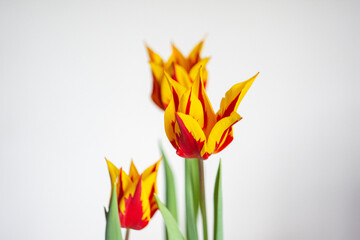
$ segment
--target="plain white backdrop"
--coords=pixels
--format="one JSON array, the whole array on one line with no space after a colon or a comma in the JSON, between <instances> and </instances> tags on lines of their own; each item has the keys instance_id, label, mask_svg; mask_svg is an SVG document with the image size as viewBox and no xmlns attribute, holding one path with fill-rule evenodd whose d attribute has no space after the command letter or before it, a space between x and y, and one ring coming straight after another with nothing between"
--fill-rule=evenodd
<instances>
[{"instance_id":1,"label":"plain white backdrop","mask_svg":"<svg viewBox=\"0 0 360 240\"><path fill-rule=\"evenodd\" d=\"M207 34L202 56L212 56L208 65L209 77L207 92L216 112L225 93L234 83L246 80L256 73L260 74L240 105L238 112L243 118L234 128L234 140L228 148L205 162L209 224L212 225L212 193L218 161L222 157L223 171L224 222L225 239L270 240L355 240L360 238L360 96L360 18L358 1L134 1L127 0L76 1L11 1L1 0L0 8L0 239L69 239L104 239L105 220L103 206L107 205L110 192L110 184L104 157L127 169L132 158L141 171L159 159L158 141L162 142L175 173L179 203L181 227L184 228L184 164L167 141L163 127L163 113L150 101L151 77L144 41L165 58L169 57L171 40L186 54ZM158 213L143 231L132 231L130 239L163 239L162 216ZM164 201L164 175L162 165L159 175L159 194Z\"/></svg>"}]
</instances>

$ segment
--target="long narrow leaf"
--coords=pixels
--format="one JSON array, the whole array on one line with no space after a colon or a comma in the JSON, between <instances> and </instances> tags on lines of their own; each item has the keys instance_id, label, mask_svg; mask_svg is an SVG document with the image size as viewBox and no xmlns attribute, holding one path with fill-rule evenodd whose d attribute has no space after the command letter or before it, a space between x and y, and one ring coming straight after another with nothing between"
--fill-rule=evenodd
<instances>
[{"instance_id":1,"label":"long narrow leaf","mask_svg":"<svg viewBox=\"0 0 360 240\"><path fill-rule=\"evenodd\" d=\"M107 219L106 226L105 240L122 240L121 229L121 227L119 219L118 209L117 200L116 185L114 184L112 195L109 207L109 210L106 215Z\"/></svg>"},{"instance_id":2,"label":"long narrow leaf","mask_svg":"<svg viewBox=\"0 0 360 240\"><path fill-rule=\"evenodd\" d=\"M166 194L166 206L177 222L178 220L177 203L175 182L172 170L167 159L166 155L165 155L161 145L160 146L160 150L163 157L164 166L165 170L165 174Z\"/></svg>"},{"instance_id":3,"label":"long narrow leaf","mask_svg":"<svg viewBox=\"0 0 360 240\"><path fill-rule=\"evenodd\" d=\"M222 194L221 170L221 160L220 160L215 182L214 193L214 240L222 240L223 238L223 223Z\"/></svg>"},{"instance_id":4,"label":"long narrow leaf","mask_svg":"<svg viewBox=\"0 0 360 240\"><path fill-rule=\"evenodd\" d=\"M161 145L162 144L159 144L160 150L163 157L164 166L165 174L165 185L166 203L165 201L166 206L176 221L178 221L177 203L176 192L175 182L172 170L170 166L166 156ZM166 240L169 240L168 234L165 225L165 236Z\"/></svg>"},{"instance_id":5,"label":"long narrow leaf","mask_svg":"<svg viewBox=\"0 0 360 240\"><path fill-rule=\"evenodd\" d=\"M192 176L192 169L193 161L198 161L194 159L185 159L185 192L186 214L186 227L187 239L190 240L198 240L197 225L196 217L195 215L194 200L194 196L193 185L191 180ZM200 193L196 193L197 195Z\"/></svg>"},{"instance_id":6,"label":"long narrow leaf","mask_svg":"<svg viewBox=\"0 0 360 240\"><path fill-rule=\"evenodd\" d=\"M157 196L158 195L154 195L159 209L163 217L166 227L168 234L168 236L169 240L184 240L184 238L178 226L177 222L174 218L170 212L165 206L159 199Z\"/></svg>"}]
</instances>

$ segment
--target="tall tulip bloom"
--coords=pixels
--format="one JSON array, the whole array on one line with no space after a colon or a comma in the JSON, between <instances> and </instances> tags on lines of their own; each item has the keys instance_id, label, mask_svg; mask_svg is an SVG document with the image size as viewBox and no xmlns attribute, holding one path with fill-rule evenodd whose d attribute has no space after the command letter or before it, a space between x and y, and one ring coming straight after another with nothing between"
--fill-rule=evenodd
<instances>
[{"instance_id":1,"label":"tall tulip bloom","mask_svg":"<svg viewBox=\"0 0 360 240\"><path fill-rule=\"evenodd\" d=\"M157 186L156 182L157 174L159 168L160 160L148 168L140 175L132 161L128 176L122 168L118 169L113 163L106 159L112 186L116 183L116 188L118 204L120 223L122 228L128 228L138 230L143 229L148 223L158 208L154 196L157 192Z\"/></svg>"},{"instance_id":2,"label":"tall tulip bloom","mask_svg":"<svg viewBox=\"0 0 360 240\"><path fill-rule=\"evenodd\" d=\"M151 97L155 104L162 109L165 110L170 101L171 97L171 92L168 85L164 72L168 74L176 81L187 89L191 88L191 87L200 67L206 65L210 58L201 58L200 55L203 45L204 41L203 40L196 45L187 57L186 57L177 49L175 45L172 45L172 54L169 59L165 63L160 56L147 46L148 55L150 59L149 62L151 68L153 79L153 88L152 92ZM207 72L208 71L204 70L204 75L203 79L205 86L207 81Z\"/></svg>"},{"instance_id":3,"label":"tall tulip bloom","mask_svg":"<svg viewBox=\"0 0 360 240\"><path fill-rule=\"evenodd\" d=\"M172 93L171 101L165 111L164 121L165 123L165 130L168 138L179 156L186 158L196 158L206 160L212 154L218 153L228 146L233 141L233 130L232 126L243 118L236 112L240 103L258 74L246 81L234 85L227 92L221 102L219 111L215 114L204 88L202 67L200 69L191 88L187 89L166 74Z\"/></svg>"}]
</instances>

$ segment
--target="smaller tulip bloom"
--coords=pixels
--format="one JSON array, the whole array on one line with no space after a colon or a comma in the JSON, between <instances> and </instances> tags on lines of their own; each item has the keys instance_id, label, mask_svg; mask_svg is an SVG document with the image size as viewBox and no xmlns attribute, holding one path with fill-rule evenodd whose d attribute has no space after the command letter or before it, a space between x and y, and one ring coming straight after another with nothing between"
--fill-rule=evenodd
<instances>
[{"instance_id":1,"label":"smaller tulip bloom","mask_svg":"<svg viewBox=\"0 0 360 240\"><path fill-rule=\"evenodd\" d=\"M206 160L212 154L218 153L228 146L233 141L233 125L243 118L236 112L240 103L258 74L246 81L236 84L228 90L221 102L219 111L215 114L204 88L202 77L203 72L201 67L191 88L187 89L166 74L172 93L171 101L165 111L164 120L166 133L169 140L175 149L178 155L185 158L196 158Z\"/></svg>"},{"instance_id":2,"label":"smaller tulip bloom","mask_svg":"<svg viewBox=\"0 0 360 240\"><path fill-rule=\"evenodd\" d=\"M153 88L151 97L154 103L159 107L164 110L165 110L170 101L171 97L171 92L168 85L164 72L168 74L176 81L187 89L191 88L193 82L201 66L205 66L208 62L210 58L201 58L200 55L203 45L204 39L196 45L190 53L188 57L184 57L184 55L172 44L172 54L166 63L162 58L150 48L151 47L146 46L150 60L149 63L151 68L153 79ZM205 86L207 81L207 72L205 69L203 79Z\"/></svg>"},{"instance_id":3,"label":"smaller tulip bloom","mask_svg":"<svg viewBox=\"0 0 360 240\"><path fill-rule=\"evenodd\" d=\"M140 175L132 161L131 163L130 170L128 175L120 168L119 170L116 166L106 159L112 186L116 183L116 188L120 222L122 228L128 228L138 230L142 229L147 226L148 223L158 208L154 196L157 192L157 188L156 179L161 159L153 165L148 168Z\"/></svg>"}]
</instances>

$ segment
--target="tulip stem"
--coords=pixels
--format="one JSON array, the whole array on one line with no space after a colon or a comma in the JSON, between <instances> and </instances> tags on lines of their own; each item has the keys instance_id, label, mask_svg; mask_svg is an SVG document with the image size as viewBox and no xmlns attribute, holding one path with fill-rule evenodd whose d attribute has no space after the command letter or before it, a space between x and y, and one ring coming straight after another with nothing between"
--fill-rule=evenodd
<instances>
[{"instance_id":1,"label":"tulip stem","mask_svg":"<svg viewBox=\"0 0 360 240\"><path fill-rule=\"evenodd\" d=\"M204 240L208 240L207 220L206 211L205 189L204 176L204 171L203 160L201 159L199 159L199 176L200 194L200 208L202 216L203 228L203 238Z\"/></svg>"},{"instance_id":2,"label":"tulip stem","mask_svg":"<svg viewBox=\"0 0 360 240\"><path fill-rule=\"evenodd\" d=\"M127 228L126 231L125 240L129 240L130 230L130 228Z\"/></svg>"}]
</instances>

